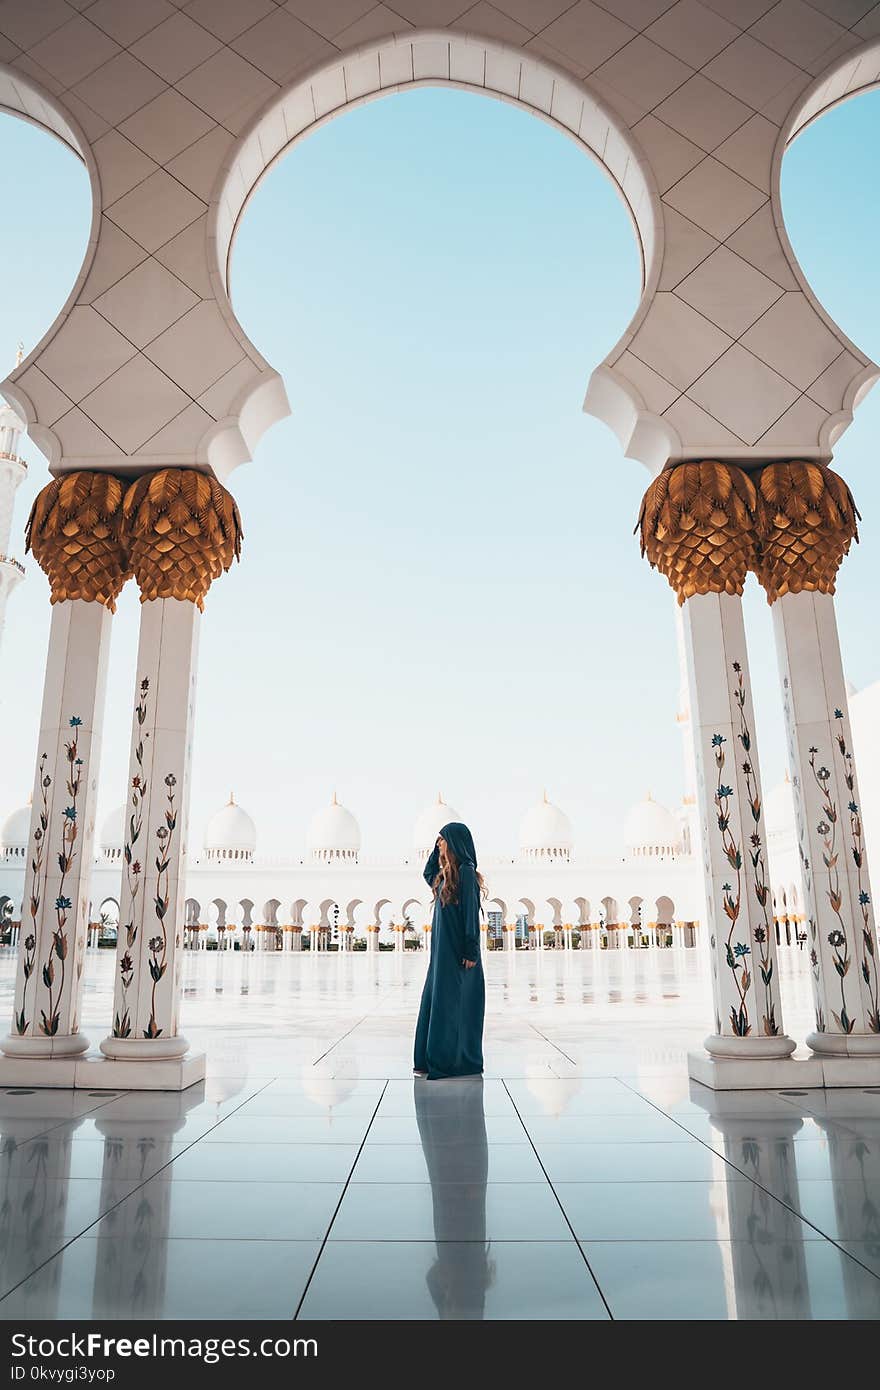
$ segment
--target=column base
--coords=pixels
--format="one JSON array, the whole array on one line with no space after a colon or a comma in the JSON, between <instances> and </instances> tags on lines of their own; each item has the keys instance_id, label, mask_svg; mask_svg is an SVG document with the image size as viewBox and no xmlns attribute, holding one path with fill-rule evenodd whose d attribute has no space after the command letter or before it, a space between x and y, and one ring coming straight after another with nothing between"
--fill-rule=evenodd
<instances>
[{"instance_id":1,"label":"column base","mask_svg":"<svg viewBox=\"0 0 880 1390\"><path fill-rule=\"evenodd\" d=\"M855 1058L859 1057L880 1059L880 1034L864 1033L847 1035L813 1032L806 1039L807 1045L813 1053L821 1057L834 1057Z\"/></svg>"},{"instance_id":2,"label":"column base","mask_svg":"<svg viewBox=\"0 0 880 1390\"><path fill-rule=\"evenodd\" d=\"M148 1039L140 1038L118 1038L110 1035L100 1043L100 1051L107 1059L136 1063L149 1063L155 1061L177 1060L185 1056L189 1050L189 1043L185 1037L178 1035L172 1037Z\"/></svg>"},{"instance_id":3,"label":"column base","mask_svg":"<svg viewBox=\"0 0 880 1390\"><path fill-rule=\"evenodd\" d=\"M825 1083L822 1062L818 1059L795 1059L788 1055L772 1057L739 1056L714 1056L701 1050L688 1053L688 1072L691 1079L716 1091L800 1089L822 1088Z\"/></svg>"},{"instance_id":4,"label":"column base","mask_svg":"<svg viewBox=\"0 0 880 1390\"><path fill-rule=\"evenodd\" d=\"M185 1057L136 1061L122 1061L91 1053L75 1058L0 1057L0 1087L23 1087L41 1089L182 1091L204 1079L206 1068L205 1053L188 1053Z\"/></svg>"},{"instance_id":5,"label":"column base","mask_svg":"<svg viewBox=\"0 0 880 1390\"><path fill-rule=\"evenodd\" d=\"M52 1037L9 1034L0 1045L3 1054L9 1058L40 1059L55 1059L74 1058L87 1051L90 1045L88 1039L83 1033L77 1033Z\"/></svg>"},{"instance_id":6,"label":"column base","mask_svg":"<svg viewBox=\"0 0 880 1390\"><path fill-rule=\"evenodd\" d=\"M704 1048L715 1059L746 1060L775 1060L788 1058L795 1050L796 1042L783 1034L778 1036L755 1035L744 1037L734 1037L727 1035L711 1035L704 1040Z\"/></svg>"}]
</instances>

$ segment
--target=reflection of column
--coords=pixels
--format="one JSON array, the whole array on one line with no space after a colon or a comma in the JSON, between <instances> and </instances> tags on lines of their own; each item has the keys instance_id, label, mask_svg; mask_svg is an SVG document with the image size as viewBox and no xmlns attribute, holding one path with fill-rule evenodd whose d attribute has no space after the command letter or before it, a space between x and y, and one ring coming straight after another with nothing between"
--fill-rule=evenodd
<instances>
[{"instance_id":1,"label":"reflection of column","mask_svg":"<svg viewBox=\"0 0 880 1390\"><path fill-rule=\"evenodd\" d=\"M131 1316L157 1318L167 1317L166 1276L172 1197L176 1184L171 1181L149 1182L120 1203L120 1188L142 1182L156 1174L175 1156L175 1137L184 1125L188 1111L202 1102L201 1088L176 1095L166 1093L141 1093L134 1102L126 1096L95 1114L96 1128L105 1141L101 1185L102 1208L109 1212L97 1229L92 1316L103 1317L108 1309L125 1308ZM204 1129L210 1128L211 1120L207 1118Z\"/></svg>"},{"instance_id":2,"label":"reflection of column","mask_svg":"<svg viewBox=\"0 0 880 1390\"><path fill-rule=\"evenodd\" d=\"M880 1053L880 961L872 905L862 817L833 597L837 568L856 534L856 509L845 482L829 469L813 463L769 464L762 472L758 484L768 512L759 576L771 603L788 740L810 946L817 1028L807 1040L816 1054L851 1056ZM852 1080L851 1067L839 1062L839 1081Z\"/></svg>"},{"instance_id":3,"label":"reflection of column","mask_svg":"<svg viewBox=\"0 0 880 1390\"><path fill-rule=\"evenodd\" d=\"M780 1112L778 1098L757 1093L713 1092L691 1086L691 1098L710 1115L716 1134L706 1141L724 1156L724 1205L718 1212L718 1240L728 1243L733 1296L730 1316L740 1319L808 1319L812 1318L803 1223L795 1213L799 1205L795 1137L804 1125L793 1106L790 1115ZM742 1181L743 1173L752 1181Z\"/></svg>"},{"instance_id":4,"label":"reflection of column","mask_svg":"<svg viewBox=\"0 0 880 1390\"><path fill-rule=\"evenodd\" d=\"M72 1229L68 1221L68 1204L71 1193L70 1172L74 1138L82 1120L75 1115L79 1105L73 1092L56 1092L44 1103L59 1127L30 1139L29 1121L23 1115L19 1121L4 1116L3 1129L4 1150L0 1181L0 1298L16 1283L50 1260L41 1273L37 1292L39 1306L34 1315L47 1319L58 1318L63 1261L50 1258L89 1222L85 1216Z\"/></svg>"},{"instance_id":5,"label":"reflection of column","mask_svg":"<svg viewBox=\"0 0 880 1390\"><path fill-rule=\"evenodd\" d=\"M49 1059L81 1054L89 1044L79 1030L83 962L88 921L96 794L103 722L111 612L126 577L120 539L122 484L112 475L78 472L50 482L37 496L28 524L28 542L51 583L52 614L33 795L12 1030L1 1046L8 1056ZM14 1079L6 1066L3 1080L24 1079L20 1068Z\"/></svg>"},{"instance_id":6,"label":"reflection of column","mask_svg":"<svg viewBox=\"0 0 880 1390\"><path fill-rule=\"evenodd\" d=\"M804 1213L816 1222L828 1237L842 1243L865 1242L876 1273L880 1268L880 1135L878 1131L876 1097L855 1091L847 1091L842 1105L832 1107L830 1113L817 1113L814 1118L827 1137L830 1185L834 1206L833 1225L820 1220L808 1209ZM842 1255L844 1293L849 1319L877 1321L880 1299L854 1260ZM843 1097L828 1097L832 1101Z\"/></svg>"},{"instance_id":7,"label":"reflection of column","mask_svg":"<svg viewBox=\"0 0 880 1390\"><path fill-rule=\"evenodd\" d=\"M748 662L740 597L747 571L755 563L757 551L757 495L752 481L736 466L717 463L687 463L662 472L645 494L640 519L643 552L666 575L682 606L701 821L715 1011L715 1033L705 1041L710 1060L700 1053L690 1055L691 1074L708 1085L719 1084L724 1074L723 1058L737 1061L740 1081L744 1062L761 1060L746 1084L776 1084L763 1062L789 1057L796 1044L784 1034L763 826L763 807Z\"/></svg>"},{"instance_id":8,"label":"reflection of column","mask_svg":"<svg viewBox=\"0 0 880 1390\"><path fill-rule=\"evenodd\" d=\"M478 1319L484 1315L486 1291L493 1280L494 1268L486 1238L486 1189L488 1174L488 1154L482 1080L465 1079L441 1093L428 1082L414 1081L416 1117L432 1194L436 1258L425 1279L440 1320Z\"/></svg>"},{"instance_id":9,"label":"reflection of column","mask_svg":"<svg viewBox=\"0 0 880 1390\"><path fill-rule=\"evenodd\" d=\"M106 1056L131 1062L183 1058L189 1044L178 1032L180 957L198 636L204 598L214 578L230 566L240 547L240 522L231 495L212 478L188 469L167 469L140 477L125 494L124 513L129 555L141 592L141 616L127 808L123 879L112 1033L100 1045ZM197 1064L191 1059L187 1085L204 1071L204 1058Z\"/></svg>"}]
</instances>

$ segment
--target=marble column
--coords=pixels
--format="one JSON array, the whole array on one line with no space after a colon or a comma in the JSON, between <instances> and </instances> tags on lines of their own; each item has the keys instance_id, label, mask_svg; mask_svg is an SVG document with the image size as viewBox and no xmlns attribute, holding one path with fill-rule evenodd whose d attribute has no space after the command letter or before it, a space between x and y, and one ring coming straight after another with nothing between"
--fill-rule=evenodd
<instances>
[{"instance_id":1,"label":"marble column","mask_svg":"<svg viewBox=\"0 0 880 1390\"><path fill-rule=\"evenodd\" d=\"M187 469L167 469L140 477L125 493L124 514L131 563L141 591L141 621L135 685L112 1030L100 1045L104 1056L114 1062L136 1064L125 1068L126 1085L149 1087L164 1079L167 1089L181 1089L204 1076L204 1055L187 1056L189 1044L179 1031L180 980L193 726L198 645L203 601L213 579L231 564L241 542L239 516L231 497L215 480Z\"/></svg>"},{"instance_id":2,"label":"marble column","mask_svg":"<svg viewBox=\"0 0 880 1390\"><path fill-rule=\"evenodd\" d=\"M111 616L102 603L73 600L53 606L34 783L12 1030L1 1046L8 1057L73 1057L87 1050L88 1040L79 1030L83 962L87 936L97 788L104 711Z\"/></svg>"},{"instance_id":3,"label":"marble column","mask_svg":"<svg viewBox=\"0 0 880 1390\"><path fill-rule=\"evenodd\" d=\"M833 598L831 594L799 592L778 597L772 607L794 798L817 1028L806 1039L813 1052L829 1057L880 1056L880 963L857 776Z\"/></svg>"},{"instance_id":4,"label":"marble column","mask_svg":"<svg viewBox=\"0 0 880 1390\"><path fill-rule=\"evenodd\" d=\"M50 580L52 612L34 779L12 1026L1 1047L8 1060L0 1064L1 1083L74 1084L74 1059L88 1049L88 1040L79 1030L83 968L89 914L96 801L104 713L111 614L126 577L120 535L123 486L113 475L72 471L51 482L37 495L27 526L28 544Z\"/></svg>"},{"instance_id":5,"label":"marble column","mask_svg":"<svg viewBox=\"0 0 880 1390\"><path fill-rule=\"evenodd\" d=\"M741 596L748 569L754 568L758 552L760 505L754 482L732 463L683 463L661 472L646 492L639 520L643 553L669 579L681 607L701 828L716 1030L705 1041L706 1053L690 1054L690 1076L716 1088L777 1086L791 1079L788 1060L796 1045L785 1033L781 1007L761 783Z\"/></svg>"},{"instance_id":6,"label":"marble column","mask_svg":"<svg viewBox=\"0 0 880 1390\"><path fill-rule=\"evenodd\" d=\"M857 509L845 481L824 465L796 461L766 465L758 478L758 491L766 509L758 574L771 603L795 808L817 1026L807 1040L815 1055L822 1058L825 1084L859 1084L859 1056L866 1081L876 1080L876 1058L880 1053L880 960L870 887L864 829L833 595L838 567L857 535Z\"/></svg>"},{"instance_id":7,"label":"marble column","mask_svg":"<svg viewBox=\"0 0 880 1390\"><path fill-rule=\"evenodd\" d=\"M784 1033L780 996L763 814L763 801L741 601L738 595L712 593L692 596L682 605L698 783L715 1012L715 1032L704 1044L712 1057L739 1059L786 1059L796 1046Z\"/></svg>"},{"instance_id":8,"label":"marble column","mask_svg":"<svg viewBox=\"0 0 880 1390\"><path fill-rule=\"evenodd\" d=\"M100 1045L105 1056L123 1060L181 1058L188 1050L188 1041L178 1033L179 984L193 720L200 613L194 602L160 597L142 605L128 787L112 1033Z\"/></svg>"}]
</instances>

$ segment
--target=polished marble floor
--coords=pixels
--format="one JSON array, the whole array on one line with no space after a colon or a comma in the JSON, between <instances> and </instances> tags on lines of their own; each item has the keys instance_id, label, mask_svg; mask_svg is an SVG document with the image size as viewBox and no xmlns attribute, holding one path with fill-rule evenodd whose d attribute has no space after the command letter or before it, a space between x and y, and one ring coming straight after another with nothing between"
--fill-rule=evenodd
<instances>
[{"instance_id":1,"label":"polished marble floor","mask_svg":"<svg viewBox=\"0 0 880 1390\"><path fill-rule=\"evenodd\" d=\"M0 1318L557 1319L875 1319L880 1317L880 1086L845 1092L712 1093L687 1081L684 1056L705 1034L710 1016L706 963L698 951L677 951L487 956L486 1079L429 1083L411 1079L410 1039L425 963L424 956L276 956L196 953L184 959L184 1026L193 1044L208 1051L208 1080L183 1094L0 1091ZM110 1017L112 958L101 952L88 958L83 1027L98 1042ZM811 1020L804 958L783 951L781 969L788 1032L803 1038ZM14 960L0 952L0 1008L10 1013Z\"/></svg>"}]
</instances>

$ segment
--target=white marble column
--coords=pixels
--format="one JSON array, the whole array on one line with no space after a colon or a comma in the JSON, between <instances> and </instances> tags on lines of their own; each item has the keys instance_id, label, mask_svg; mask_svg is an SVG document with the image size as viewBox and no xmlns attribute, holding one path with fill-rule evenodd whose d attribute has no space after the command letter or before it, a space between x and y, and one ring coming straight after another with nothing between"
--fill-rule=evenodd
<instances>
[{"instance_id":1,"label":"white marble column","mask_svg":"<svg viewBox=\"0 0 880 1390\"><path fill-rule=\"evenodd\" d=\"M821 592L786 593L770 605L773 617L795 805L817 1029L806 1039L813 1051L826 1057L880 1055L880 960L869 879L864 831L833 596Z\"/></svg>"},{"instance_id":2,"label":"white marble column","mask_svg":"<svg viewBox=\"0 0 880 1390\"><path fill-rule=\"evenodd\" d=\"M178 1032L184 889L197 654L201 615L196 604L185 599L159 598L142 603L129 773L112 1032L101 1044L101 1051L110 1058L141 1063L184 1057L189 1043Z\"/></svg>"},{"instance_id":3,"label":"white marble column","mask_svg":"<svg viewBox=\"0 0 880 1390\"><path fill-rule=\"evenodd\" d=\"M728 1060L742 1065L760 1059L757 1070L741 1072L742 1085L776 1085L765 1064L789 1056L796 1044L785 1035L781 1008L759 768L741 598L723 592L691 596L682 607L704 852L704 865L716 1030L704 1043L709 1055L691 1054L691 1076L710 1085L719 1085L721 1068L713 1063ZM730 1067L725 1066L727 1086L735 1080Z\"/></svg>"},{"instance_id":4,"label":"white marble column","mask_svg":"<svg viewBox=\"0 0 880 1390\"><path fill-rule=\"evenodd\" d=\"M102 602L76 599L53 604L34 783L12 1027L1 1047L8 1058L72 1058L88 1049L88 1039L79 1031L83 964L88 924L96 800L104 712L111 615ZM4 1067L4 1084L14 1084L24 1073L14 1076ZM43 1083L53 1084L47 1072Z\"/></svg>"}]
</instances>

